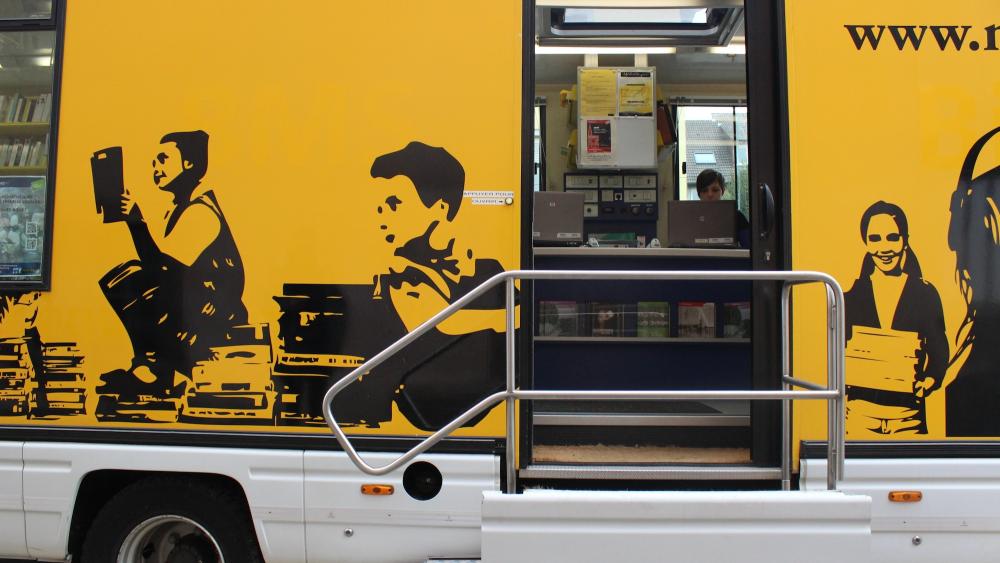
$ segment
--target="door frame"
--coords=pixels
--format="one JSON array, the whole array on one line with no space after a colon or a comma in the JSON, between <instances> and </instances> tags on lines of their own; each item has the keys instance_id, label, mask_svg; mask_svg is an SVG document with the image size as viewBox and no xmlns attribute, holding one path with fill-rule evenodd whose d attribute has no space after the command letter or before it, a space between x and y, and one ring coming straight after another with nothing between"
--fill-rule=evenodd
<instances>
[{"instance_id":1,"label":"door frame","mask_svg":"<svg viewBox=\"0 0 1000 563\"><path fill-rule=\"evenodd\" d=\"M783 270L791 265L788 208L788 134L784 60L783 0L745 0L744 11L747 46L746 61L749 155L751 228L751 259L753 270ZM533 188L533 134L535 0L522 0L521 209L521 269L533 269L531 231ZM780 284L776 282L754 282L752 312L752 385L754 389L781 389L780 308ZM773 401L753 401L751 405L751 458L754 465L776 467L780 462L781 438L781 404ZM533 347L533 297L531 284L525 281L520 288L521 313L517 363L518 383L522 389L532 389ZM533 409L529 400L519 404L518 467L523 468L531 461L532 452L531 418ZM772 215L765 218L766 205L759 187L762 183L770 186L774 206Z\"/></svg>"},{"instance_id":2,"label":"door frame","mask_svg":"<svg viewBox=\"0 0 1000 563\"><path fill-rule=\"evenodd\" d=\"M788 144L783 42L782 9L780 0L745 0L745 27L747 39L747 88L750 184L751 188L751 259L754 270L786 270L790 265L788 206ZM754 389L768 390L781 389L780 297L781 282L754 282L752 312L752 381ZM752 458L754 465L774 467L780 465L782 424L781 417L781 403L777 401L754 401L751 405ZM763 186L768 186L771 202L768 197Z\"/></svg>"}]
</instances>

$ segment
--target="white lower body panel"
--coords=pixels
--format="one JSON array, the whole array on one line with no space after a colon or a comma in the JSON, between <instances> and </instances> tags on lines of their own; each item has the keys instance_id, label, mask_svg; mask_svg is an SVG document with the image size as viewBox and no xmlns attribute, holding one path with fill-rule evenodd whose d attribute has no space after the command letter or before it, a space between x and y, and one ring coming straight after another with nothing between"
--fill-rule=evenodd
<instances>
[{"instance_id":1,"label":"white lower body panel","mask_svg":"<svg viewBox=\"0 0 1000 563\"><path fill-rule=\"evenodd\" d=\"M686 563L801 563L836 563L866 561L869 553L871 501L868 497L829 492L770 491L756 492L630 492L542 490L513 495L485 492L483 506L483 562L498 563L533 561L579 563L682 561Z\"/></svg>"},{"instance_id":2,"label":"white lower body panel","mask_svg":"<svg viewBox=\"0 0 1000 563\"><path fill-rule=\"evenodd\" d=\"M867 495L872 498L872 551L868 560L881 563L978 563L1000 560L1000 459L850 459L846 461L845 478L840 485L841 490L850 493ZM800 488L810 490L825 488L826 460L806 459L801 461ZM889 491L920 491L923 496L921 502L907 503L889 502Z\"/></svg>"}]
</instances>

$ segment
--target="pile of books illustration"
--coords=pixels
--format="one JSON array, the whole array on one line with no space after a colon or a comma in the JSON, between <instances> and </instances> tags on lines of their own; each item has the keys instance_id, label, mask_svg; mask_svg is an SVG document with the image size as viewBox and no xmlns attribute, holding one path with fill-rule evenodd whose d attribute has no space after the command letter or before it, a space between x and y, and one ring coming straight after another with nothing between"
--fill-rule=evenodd
<instances>
[{"instance_id":1,"label":"pile of books illustration","mask_svg":"<svg viewBox=\"0 0 1000 563\"><path fill-rule=\"evenodd\" d=\"M214 358L197 363L192 372L193 388L185 396L182 402L182 419L187 422L221 422L262 420L273 421L277 396L271 373L272 354L269 324L235 326L229 331L228 340L225 345L212 348Z\"/></svg>"},{"instance_id":2,"label":"pile of books illustration","mask_svg":"<svg viewBox=\"0 0 1000 563\"><path fill-rule=\"evenodd\" d=\"M905 393L913 393L918 360L917 353L920 347L919 335L914 332L855 326L845 351L846 359L845 365L846 381L847 385L877 390Z\"/></svg>"},{"instance_id":3,"label":"pile of books illustration","mask_svg":"<svg viewBox=\"0 0 1000 563\"><path fill-rule=\"evenodd\" d=\"M0 340L0 416L22 416L27 414L29 410L29 398L33 391L35 386L34 368L29 355L27 342L22 338L10 338Z\"/></svg>"},{"instance_id":4,"label":"pile of books illustration","mask_svg":"<svg viewBox=\"0 0 1000 563\"><path fill-rule=\"evenodd\" d=\"M698 301L684 301L673 303L666 301L643 301L627 303L558 301L539 301L537 335L543 337L700 338L750 338L750 302L717 303Z\"/></svg>"},{"instance_id":5,"label":"pile of books illustration","mask_svg":"<svg viewBox=\"0 0 1000 563\"><path fill-rule=\"evenodd\" d=\"M82 366L84 357L74 343L65 342L42 343L42 370L38 379L37 400L32 407L40 415L71 415L85 413L86 391Z\"/></svg>"}]
</instances>

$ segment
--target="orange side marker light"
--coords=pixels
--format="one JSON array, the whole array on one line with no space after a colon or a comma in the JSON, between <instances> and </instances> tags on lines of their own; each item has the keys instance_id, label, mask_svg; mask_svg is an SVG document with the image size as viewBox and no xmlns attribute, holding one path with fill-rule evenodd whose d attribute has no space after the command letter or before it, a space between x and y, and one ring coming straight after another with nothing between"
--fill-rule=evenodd
<instances>
[{"instance_id":1,"label":"orange side marker light","mask_svg":"<svg viewBox=\"0 0 1000 563\"><path fill-rule=\"evenodd\" d=\"M906 503L919 502L922 500L922 492L918 491L890 491L888 495L889 501Z\"/></svg>"},{"instance_id":2,"label":"orange side marker light","mask_svg":"<svg viewBox=\"0 0 1000 563\"><path fill-rule=\"evenodd\" d=\"M394 486L385 484L363 484L360 489L363 495L383 496L394 495Z\"/></svg>"}]
</instances>

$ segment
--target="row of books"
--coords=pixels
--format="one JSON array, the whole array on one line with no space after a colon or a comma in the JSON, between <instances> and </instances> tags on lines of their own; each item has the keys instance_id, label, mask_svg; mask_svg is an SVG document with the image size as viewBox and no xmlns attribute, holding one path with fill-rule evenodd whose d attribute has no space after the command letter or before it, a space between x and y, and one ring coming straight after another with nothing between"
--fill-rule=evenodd
<instances>
[{"instance_id":1,"label":"row of books","mask_svg":"<svg viewBox=\"0 0 1000 563\"><path fill-rule=\"evenodd\" d=\"M36 138L0 138L0 167L38 167L47 165L48 149L48 135L44 140Z\"/></svg>"},{"instance_id":2,"label":"row of books","mask_svg":"<svg viewBox=\"0 0 1000 563\"><path fill-rule=\"evenodd\" d=\"M44 123L49 121L51 116L52 94L48 93L37 95L26 96L19 93L13 94L0 94L0 122L11 123Z\"/></svg>"},{"instance_id":3,"label":"row of books","mask_svg":"<svg viewBox=\"0 0 1000 563\"><path fill-rule=\"evenodd\" d=\"M719 309L715 302L685 301L676 303L676 318L671 315L672 303L665 301L642 301L634 303L579 302L573 301L539 301L537 335L547 337L599 337L682 338L749 338L751 333L750 302L721 303ZM676 331L671 329L676 321Z\"/></svg>"}]
</instances>

